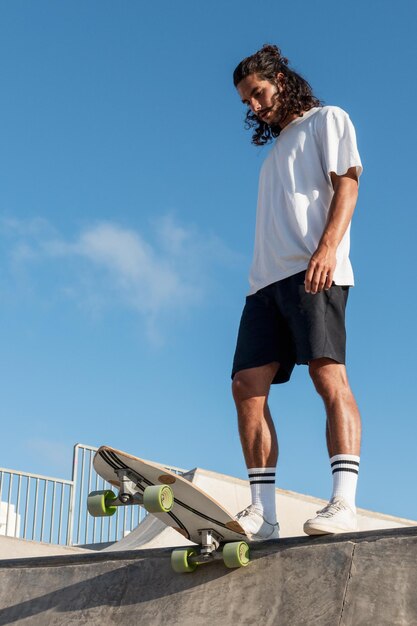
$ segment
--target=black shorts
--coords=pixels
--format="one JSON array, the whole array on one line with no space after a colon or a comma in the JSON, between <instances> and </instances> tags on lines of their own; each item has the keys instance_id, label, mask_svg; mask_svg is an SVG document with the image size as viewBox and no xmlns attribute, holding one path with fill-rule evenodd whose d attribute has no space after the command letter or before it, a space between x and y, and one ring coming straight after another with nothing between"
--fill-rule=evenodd
<instances>
[{"instance_id":1,"label":"black shorts","mask_svg":"<svg viewBox=\"0 0 417 626\"><path fill-rule=\"evenodd\" d=\"M283 383L289 380L295 364L307 364L314 359L326 357L344 365L346 349L345 310L350 287L334 285L328 290L315 294L306 293L304 285L305 271L299 273L274 283L247 297L240 324L232 372L232 379L239 370L262 366L275 361L281 365L272 383Z\"/></svg>"}]
</instances>

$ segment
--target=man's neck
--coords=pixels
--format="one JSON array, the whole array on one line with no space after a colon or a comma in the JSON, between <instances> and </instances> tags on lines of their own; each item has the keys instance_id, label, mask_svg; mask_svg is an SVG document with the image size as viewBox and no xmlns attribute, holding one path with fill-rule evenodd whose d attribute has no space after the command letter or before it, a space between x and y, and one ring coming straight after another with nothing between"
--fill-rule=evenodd
<instances>
[{"instance_id":1,"label":"man's neck","mask_svg":"<svg viewBox=\"0 0 417 626\"><path fill-rule=\"evenodd\" d=\"M280 125L281 129L282 129L295 119L299 117L302 117L306 111L304 111L301 115L299 114L291 113L285 118L283 122L280 123Z\"/></svg>"}]
</instances>

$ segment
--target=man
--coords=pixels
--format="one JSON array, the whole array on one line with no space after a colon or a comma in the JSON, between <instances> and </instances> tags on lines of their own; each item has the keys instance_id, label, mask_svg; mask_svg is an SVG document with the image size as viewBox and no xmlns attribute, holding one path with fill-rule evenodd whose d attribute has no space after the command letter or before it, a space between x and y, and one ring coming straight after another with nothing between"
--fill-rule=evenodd
<instances>
[{"instance_id":1,"label":"man","mask_svg":"<svg viewBox=\"0 0 417 626\"><path fill-rule=\"evenodd\" d=\"M247 125L253 129L252 143L262 145L276 138L260 172L254 256L250 274L250 289L240 324L232 374L232 387L238 415L239 431L251 487L252 503L236 517L253 540L273 539L280 535L275 506L275 476L278 454L277 436L268 405L268 397L271 384L288 382L295 364L307 364L315 388L324 401L327 419L326 436L333 479L333 491L329 503L303 526L306 534L322 534L356 530L355 492L359 466L361 423L359 412L348 382L345 365L345 309L349 288L354 284L349 255L350 224L358 194L358 179L363 169L356 145L355 131L347 113L337 107L321 105L305 80L288 66L278 47L267 45L240 63L234 73L234 83L242 101L249 109L246 116Z\"/></svg>"}]
</instances>

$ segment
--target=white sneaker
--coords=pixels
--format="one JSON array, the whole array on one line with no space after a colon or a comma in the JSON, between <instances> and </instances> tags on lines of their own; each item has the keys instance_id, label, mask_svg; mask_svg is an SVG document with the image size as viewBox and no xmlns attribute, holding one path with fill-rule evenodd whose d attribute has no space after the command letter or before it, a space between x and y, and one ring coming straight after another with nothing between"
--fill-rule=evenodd
<instances>
[{"instance_id":1,"label":"white sneaker","mask_svg":"<svg viewBox=\"0 0 417 626\"><path fill-rule=\"evenodd\" d=\"M357 530L357 525L356 514L342 497L337 496L332 498L328 504L321 510L317 512L317 516L306 521L304 525L304 532L309 535L318 535L332 533L352 532Z\"/></svg>"},{"instance_id":2,"label":"white sneaker","mask_svg":"<svg viewBox=\"0 0 417 626\"><path fill-rule=\"evenodd\" d=\"M250 504L248 507L236 515L236 519L247 534L249 539L252 541L261 541L275 539L279 539L279 524L277 523L272 524L266 520L257 508Z\"/></svg>"}]
</instances>

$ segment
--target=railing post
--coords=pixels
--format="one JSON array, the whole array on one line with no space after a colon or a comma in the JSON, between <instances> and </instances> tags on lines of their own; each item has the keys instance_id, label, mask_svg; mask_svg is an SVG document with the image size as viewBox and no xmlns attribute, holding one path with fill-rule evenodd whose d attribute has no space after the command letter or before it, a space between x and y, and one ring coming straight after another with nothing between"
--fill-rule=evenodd
<instances>
[{"instance_id":1,"label":"railing post","mask_svg":"<svg viewBox=\"0 0 417 626\"><path fill-rule=\"evenodd\" d=\"M73 530L74 524L75 501L76 495L76 488L78 468L78 450L80 444L75 444L73 451L72 479L70 491L68 517L67 532L66 545L72 545Z\"/></svg>"}]
</instances>

